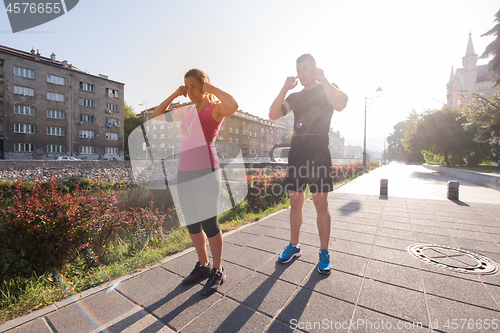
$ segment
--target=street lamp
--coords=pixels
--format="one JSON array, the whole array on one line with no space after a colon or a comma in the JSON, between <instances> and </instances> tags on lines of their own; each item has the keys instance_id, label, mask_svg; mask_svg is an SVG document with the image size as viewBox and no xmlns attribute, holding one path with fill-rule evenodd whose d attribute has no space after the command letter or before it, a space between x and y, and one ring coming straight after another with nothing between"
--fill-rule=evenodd
<instances>
[{"instance_id":1,"label":"street lamp","mask_svg":"<svg viewBox=\"0 0 500 333\"><path fill-rule=\"evenodd\" d=\"M370 99L378 98L381 97L382 91L382 90L379 86L376 91L377 92L377 96L369 97L365 97L365 111L364 130L364 137L363 156L363 165L365 172L367 169L367 160L366 141L366 129L367 109L367 101Z\"/></svg>"}]
</instances>

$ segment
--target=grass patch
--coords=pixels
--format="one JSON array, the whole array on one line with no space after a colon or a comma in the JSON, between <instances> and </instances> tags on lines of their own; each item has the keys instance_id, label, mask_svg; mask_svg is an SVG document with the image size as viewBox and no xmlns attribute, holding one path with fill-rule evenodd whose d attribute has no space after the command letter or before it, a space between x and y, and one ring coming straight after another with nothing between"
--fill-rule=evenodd
<instances>
[{"instance_id":1,"label":"grass patch","mask_svg":"<svg viewBox=\"0 0 500 333\"><path fill-rule=\"evenodd\" d=\"M453 168L466 170L479 172L488 173L500 174L500 166L480 166L476 167L453 167Z\"/></svg>"}]
</instances>

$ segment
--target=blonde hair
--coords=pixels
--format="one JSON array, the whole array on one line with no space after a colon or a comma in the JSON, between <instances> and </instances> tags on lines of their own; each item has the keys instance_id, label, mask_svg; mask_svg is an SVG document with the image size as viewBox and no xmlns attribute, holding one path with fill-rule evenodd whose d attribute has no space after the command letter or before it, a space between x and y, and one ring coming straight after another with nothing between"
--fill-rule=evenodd
<instances>
[{"instance_id":1,"label":"blonde hair","mask_svg":"<svg viewBox=\"0 0 500 333\"><path fill-rule=\"evenodd\" d=\"M203 71L199 69L191 69L185 74L184 78L192 77L196 79L203 87L204 82L210 83L210 80L207 74ZM216 99L213 94L209 93L208 96L208 100L213 103L217 102L216 101Z\"/></svg>"}]
</instances>

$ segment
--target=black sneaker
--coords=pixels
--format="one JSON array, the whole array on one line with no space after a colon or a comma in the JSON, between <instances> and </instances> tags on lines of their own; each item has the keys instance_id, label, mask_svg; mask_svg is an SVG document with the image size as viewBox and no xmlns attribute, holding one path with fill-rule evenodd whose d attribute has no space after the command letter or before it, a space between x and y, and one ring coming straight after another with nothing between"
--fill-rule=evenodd
<instances>
[{"instance_id":1,"label":"black sneaker","mask_svg":"<svg viewBox=\"0 0 500 333\"><path fill-rule=\"evenodd\" d=\"M219 286L223 284L226 277L226 274L224 268L220 270L213 268L210 274L210 276L208 280L203 288L201 292L201 294L207 296L211 295L216 292Z\"/></svg>"},{"instance_id":2,"label":"black sneaker","mask_svg":"<svg viewBox=\"0 0 500 333\"><path fill-rule=\"evenodd\" d=\"M210 276L210 274L212 267L210 263L209 262L207 266L200 266L200 262L197 262L194 269L192 271L182 282L182 284L187 285L193 284L198 282Z\"/></svg>"}]
</instances>

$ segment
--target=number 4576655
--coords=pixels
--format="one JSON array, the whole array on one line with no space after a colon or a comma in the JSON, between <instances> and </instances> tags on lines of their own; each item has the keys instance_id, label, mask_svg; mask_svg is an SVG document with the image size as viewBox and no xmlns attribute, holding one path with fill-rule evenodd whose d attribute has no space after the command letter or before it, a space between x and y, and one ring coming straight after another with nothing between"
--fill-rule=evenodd
<instances>
[{"instance_id":1,"label":"number 4576655","mask_svg":"<svg viewBox=\"0 0 500 333\"><path fill-rule=\"evenodd\" d=\"M58 14L61 10L60 3L38 3L40 4L32 3L9 3L6 9L7 13L11 14L12 13L16 14L25 13L49 13L47 14L53 13Z\"/></svg>"}]
</instances>

